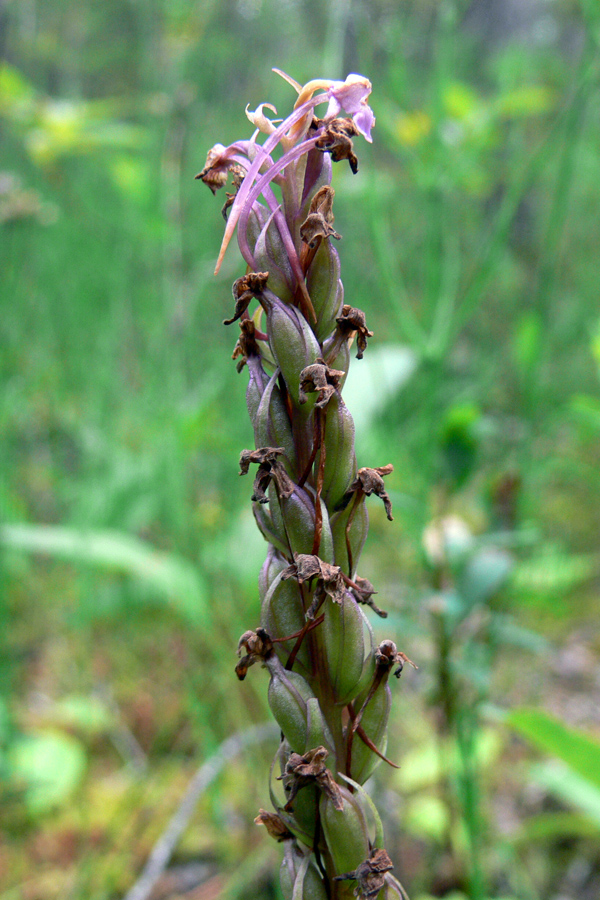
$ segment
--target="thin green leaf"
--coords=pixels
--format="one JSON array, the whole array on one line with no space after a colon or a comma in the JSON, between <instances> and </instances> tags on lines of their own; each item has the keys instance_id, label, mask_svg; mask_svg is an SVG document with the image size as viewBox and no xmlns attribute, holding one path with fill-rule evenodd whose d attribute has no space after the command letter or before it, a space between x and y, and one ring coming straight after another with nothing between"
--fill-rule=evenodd
<instances>
[{"instance_id":1,"label":"thin green leaf","mask_svg":"<svg viewBox=\"0 0 600 900\"><path fill-rule=\"evenodd\" d=\"M600 791L600 743L583 732L570 727L545 711L537 709L522 708L513 710L506 718L505 722L527 740L542 751L557 757L567 764L572 770Z\"/></svg>"},{"instance_id":2,"label":"thin green leaf","mask_svg":"<svg viewBox=\"0 0 600 900\"><path fill-rule=\"evenodd\" d=\"M144 583L174 605L177 610L195 625L204 625L211 619L206 587L199 573L191 563L176 554L157 551L145 542L133 536L115 531L84 531L56 526L19 524L3 526L0 530L0 544L12 549L30 553L43 554L71 562L98 566L111 571L122 573Z\"/></svg>"}]
</instances>

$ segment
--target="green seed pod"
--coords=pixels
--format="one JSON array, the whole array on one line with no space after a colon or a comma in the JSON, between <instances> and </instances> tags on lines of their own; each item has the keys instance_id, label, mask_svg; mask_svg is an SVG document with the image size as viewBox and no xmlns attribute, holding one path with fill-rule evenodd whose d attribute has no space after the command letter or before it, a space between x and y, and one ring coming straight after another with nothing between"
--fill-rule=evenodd
<instances>
[{"instance_id":1,"label":"green seed pod","mask_svg":"<svg viewBox=\"0 0 600 900\"><path fill-rule=\"evenodd\" d=\"M285 534L285 531L276 499L273 505L273 509L277 509L278 517L275 521L271 511L267 510L264 505L257 502L252 504L252 509L255 520L260 531L266 541L274 545L279 552L283 554L289 554L289 548Z\"/></svg>"},{"instance_id":2,"label":"green seed pod","mask_svg":"<svg viewBox=\"0 0 600 900\"><path fill-rule=\"evenodd\" d=\"M284 900L293 900L294 886L298 872L304 858L304 855L298 846L295 841L287 841L284 845L284 856L280 870L280 883Z\"/></svg>"},{"instance_id":3,"label":"green seed pod","mask_svg":"<svg viewBox=\"0 0 600 900\"><path fill-rule=\"evenodd\" d=\"M295 579L281 580L280 573L271 583L262 603L261 608L261 624L272 638L280 638L296 633L302 629L306 622L299 586ZM304 642L296 658L295 669L306 675L309 671L308 646ZM284 665L295 644L295 639L275 644L275 650Z\"/></svg>"},{"instance_id":4,"label":"green seed pod","mask_svg":"<svg viewBox=\"0 0 600 900\"><path fill-rule=\"evenodd\" d=\"M391 693L389 685L381 683L365 709L360 723L365 733L381 753L385 754L387 743L387 728L391 707ZM356 733L352 745L351 777L360 784L364 783L378 766L381 760L362 740ZM358 713L368 693L368 688L355 700L354 709Z\"/></svg>"},{"instance_id":5,"label":"green seed pod","mask_svg":"<svg viewBox=\"0 0 600 900\"><path fill-rule=\"evenodd\" d=\"M285 847L285 853L280 872L280 882L284 900L327 900L327 893L321 877L309 855L304 856L294 841L288 841Z\"/></svg>"},{"instance_id":6,"label":"green seed pod","mask_svg":"<svg viewBox=\"0 0 600 900\"><path fill-rule=\"evenodd\" d=\"M304 416L308 416L315 403L316 395L309 395L306 403L301 405L299 401L300 373L307 366L313 364L320 355L321 349L309 325L303 316L295 307L286 305L270 291L265 290L263 297L268 306L268 331L270 348L281 370L293 404Z\"/></svg>"},{"instance_id":7,"label":"green seed pod","mask_svg":"<svg viewBox=\"0 0 600 900\"><path fill-rule=\"evenodd\" d=\"M270 213L268 209L264 204L257 202L253 206L248 219L247 236L249 247L253 247L256 243L262 230L270 217Z\"/></svg>"},{"instance_id":8,"label":"green seed pod","mask_svg":"<svg viewBox=\"0 0 600 900\"><path fill-rule=\"evenodd\" d=\"M259 585L259 594L262 602L273 582L280 572L288 566L287 562L274 546L270 545L267 551L267 556L259 574L258 587Z\"/></svg>"},{"instance_id":9,"label":"green seed pod","mask_svg":"<svg viewBox=\"0 0 600 900\"><path fill-rule=\"evenodd\" d=\"M320 791L316 784L309 784L302 788L294 799L293 804L293 812L286 814L289 828L299 841L307 846L312 847L314 840L315 827L317 819L319 797Z\"/></svg>"},{"instance_id":10,"label":"green seed pod","mask_svg":"<svg viewBox=\"0 0 600 900\"><path fill-rule=\"evenodd\" d=\"M365 650L364 645L364 616L357 603L347 591L341 603L326 601L324 613L325 617L321 627L329 680L331 684L336 703L344 705L354 698L363 670Z\"/></svg>"},{"instance_id":11,"label":"green seed pod","mask_svg":"<svg viewBox=\"0 0 600 900\"><path fill-rule=\"evenodd\" d=\"M384 877L385 883L385 895L386 900L406 900L408 895L399 882L390 872L387 872Z\"/></svg>"},{"instance_id":12,"label":"green seed pod","mask_svg":"<svg viewBox=\"0 0 600 900\"><path fill-rule=\"evenodd\" d=\"M367 812L364 808L364 800L357 794L351 794L346 787L340 788L344 803L343 810L337 810L328 795L322 794L320 802L321 823L326 844L334 863L335 873L339 875L354 871L370 854Z\"/></svg>"},{"instance_id":13,"label":"green seed pod","mask_svg":"<svg viewBox=\"0 0 600 900\"><path fill-rule=\"evenodd\" d=\"M340 265L338 252L331 244L329 240L322 240L313 260L307 275L307 286L317 317L317 322L314 326L315 335L320 342L324 341L336 327L336 317L340 315L343 304L343 288L340 281Z\"/></svg>"},{"instance_id":14,"label":"green seed pod","mask_svg":"<svg viewBox=\"0 0 600 900\"><path fill-rule=\"evenodd\" d=\"M331 519L331 528L333 539L335 564L340 566L344 572L352 578L356 573L358 563L366 538L368 530L368 515L363 497L353 513L354 499L350 500L346 509L334 514ZM350 568L346 538L346 528L351 514L352 520L349 530L349 541L352 560L352 564Z\"/></svg>"},{"instance_id":15,"label":"green seed pod","mask_svg":"<svg viewBox=\"0 0 600 900\"><path fill-rule=\"evenodd\" d=\"M297 458L290 420L280 392L277 386L278 370L276 370L264 388L256 414L253 419L256 447L283 447L287 453L282 461L287 462L288 474L293 477L297 469Z\"/></svg>"},{"instance_id":16,"label":"green seed pod","mask_svg":"<svg viewBox=\"0 0 600 900\"><path fill-rule=\"evenodd\" d=\"M322 497L329 509L335 509L336 505L342 500L356 476L357 466L354 451L354 438L355 432L353 420L342 398L338 395L334 394L329 401L327 408L325 439L326 454L325 459ZM318 466L320 454L317 454L316 466ZM267 443L259 446L268 446Z\"/></svg>"},{"instance_id":17,"label":"green seed pod","mask_svg":"<svg viewBox=\"0 0 600 900\"><path fill-rule=\"evenodd\" d=\"M306 554L312 554L315 529L315 521L314 502L312 496L304 489L296 488L290 497L281 497L280 508L288 540L293 553ZM321 541L318 554L323 561L332 563L333 551L333 541L327 508L321 499L320 503L322 519ZM273 511L275 504L271 504L273 517L276 522L276 515Z\"/></svg>"},{"instance_id":18,"label":"green seed pod","mask_svg":"<svg viewBox=\"0 0 600 900\"><path fill-rule=\"evenodd\" d=\"M329 756L327 759L327 767L334 773L336 769L336 761L334 749L334 742L328 724L324 718L317 698L312 698L307 701L307 731L306 744L304 753L316 747L325 746L329 751Z\"/></svg>"},{"instance_id":19,"label":"green seed pod","mask_svg":"<svg viewBox=\"0 0 600 900\"><path fill-rule=\"evenodd\" d=\"M307 727L307 701L315 696L308 683L302 676L295 672L285 670L277 656L273 654L265 663L271 675L268 693L268 701L272 712L283 733L287 739L293 751L302 754L305 750Z\"/></svg>"},{"instance_id":20,"label":"green seed pod","mask_svg":"<svg viewBox=\"0 0 600 900\"><path fill-rule=\"evenodd\" d=\"M256 421L256 417L258 409L266 387L269 382L269 377L262 367L260 357L253 356L248 359L249 380L246 395L246 400L248 412L253 425ZM259 446L269 446L264 444Z\"/></svg>"},{"instance_id":21,"label":"green seed pod","mask_svg":"<svg viewBox=\"0 0 600 900\"><path fill-rule=\"evenodd\" d=\"M328 366L344 373L339 382L339 390L342 391L346 379L350 364L350 349L346 340L340 341L335 334L323 344L323 350L322 355Z\"/></svg>"},{"instance_id":22,"label":"green seed pod","mask_svg":"<svg viewBox=\"0 0 600 900\"><path fill-rule=\"evenodd\" d=\"M256 264L257 271L269 271L268 285L270 290L286 303L291 302L293 295L292 285L295 281L287 253L272 213L261 231L256 242L253 254Z\"/></svg>"},{"instance_id":23,"label":"green seed pod","mask_svg":"<svg viewBox=\"0 0 600 900\"><path fill-rule=\"evenodd\" d=\"M327 893L322 879L315 865L310 862L305 872L298 874L294 888L294 900L296 897L300 900L327 900Z\"/></svg>"}]
</instances>

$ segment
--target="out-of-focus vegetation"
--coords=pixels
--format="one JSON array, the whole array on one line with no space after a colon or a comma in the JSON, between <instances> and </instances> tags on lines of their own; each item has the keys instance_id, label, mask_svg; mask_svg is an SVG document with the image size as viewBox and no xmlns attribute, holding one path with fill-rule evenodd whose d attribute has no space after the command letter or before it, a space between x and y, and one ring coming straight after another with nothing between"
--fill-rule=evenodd
<instances>
[{"instance_id":1,"label":"out-of-focus vegetation","mask_svg":"<svg viewBox=\"0 0 600 900\"><path fill-rule=\"evenodd\" d=\"M231 733L268 719L261 674L238 686L232 672L237 636L259 620L256 580L265 549L253 527L247 482L237 479L237 453L252 442L244 404L245 379L229 359L235 338L221 323L239 267L232 251L218 280L211 275L221 235L220 204L194 178L212 144L251 135L242 109L265 100L289 109L292 89L269 71L277 65L299 81L360 71L372 80L377 125L373 147L357 142L360 174L335 170L336 216L347 301L365 310L375 336L363 361L354 362L345 395L357 420L359 464L393 464L394 525L374 506L364 568L390 615L377 636L393 638L418 664L398 690L389 752L403 768L378 772L372 784L387 812L387 847L413 897L484 900L595 900L600 893L600 716L598 575L600 571L600 315L598 307L597 211L600 206L600 11L592 0L280 0L108 0L104 2L9 0L0 7L0 234L2 413L0 652L0 900L111 900L128 891L200 763ZM268 752L258 746L229 765L200 801L157 897L277 897L277 849L251 821L267 797Z\"/></svg>"}]
</instances>

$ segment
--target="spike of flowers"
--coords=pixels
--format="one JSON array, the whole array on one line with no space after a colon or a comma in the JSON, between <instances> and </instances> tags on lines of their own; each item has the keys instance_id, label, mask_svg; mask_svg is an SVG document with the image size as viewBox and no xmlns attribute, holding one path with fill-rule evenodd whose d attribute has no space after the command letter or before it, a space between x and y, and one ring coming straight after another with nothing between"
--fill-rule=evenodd
<instances>
[{"instance_id":1,"label":"spike of flowers","mask_svg":"<svg viewBox=\"0 0 600 900\"><path fill-rule=\"evenodd\" d=\"M392 471L392 465L358 468L354 451L354 424L341 396L355 337L360 360L371 336L362 311L344 302L338 253L330 239L341 239L334 227L331 163L345 159L358 171L352 138L360 134L370 142L374 116L367 102L372 86L364 76L350 74L344 82L316 79L303 86L277 70L298 94L293 111L283 121L271 121L264 110L277 111L265 102L246 114L256 130L251 139L212 147L199 177L215 193L232 175L233 189L222 211L228 218L216 272L237 226L238 244L248 269L233 285L235 309L226 326L238 320L242 331L234 350L238 371L248 368L247 404L254 431L255 449L241 452L240 475L255 465L252 501L257 524L269 545L260 578L261 622L241 637L236 672L241 681L256 661L269 671L268 701L283 734L274 764L280 773L270 781L274 813L261 810L256 821L285 846L280 883L286 900L334 900L404 896L382 844L382 828L372 802L360 787L385 756L391 697L389 675L394 665L398 676L407 657L388 639L375 649L364 606L383 618L388 615L370 600L376 588L356 571L368 526L366 498L374 494L381 499L391 521L391 503L382 479ZM315 118L315 108L327 104L323 119Z\"/></svg>"}]
</instances>

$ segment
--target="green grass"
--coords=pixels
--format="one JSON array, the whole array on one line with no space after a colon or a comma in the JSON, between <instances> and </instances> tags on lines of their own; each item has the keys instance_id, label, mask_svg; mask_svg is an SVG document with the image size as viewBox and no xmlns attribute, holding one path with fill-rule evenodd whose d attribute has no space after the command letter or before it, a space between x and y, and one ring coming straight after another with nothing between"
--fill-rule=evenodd
<instances>
[{"instance_id":1,"label":"green grass","mask_svg":"<svg viewBox=\"0 0 600 900\"><path fill-rule=\"evenodd\" d=\"M242 273L232 249L217 280L211 275L221 236L220 200L192 180L213 143L251 134L242 109L271 99L283 112L294 98L268 69L276 64L301 81L322 73L342 78L349 69L369 75L377 121L373 147L357 142L360 175L335 169L336 217L347 302L364 309L377 346L408 347L416 362L413 374L397 389L388 389L358 446L374 456L361 465L395 464L390 486L397 513L393 527L375 509L363 569L379 586L395 637L411 656L408 635L423 653L419 689L404 687L389 748L434 741L425 698L435 666L426 603L430 575L421 546L421 532L433 515L460 513L477 533L511 531L525 586L502 595L503 611L555 638L593 621L599 610L594 585L600 485L597 476L598 335L596 218L599 199L597 17L593 5L557 4L557 28L579 48L575 66L560 43L486 45L462 21L462 5L421 2L335 5L252 3L42 4L8 3L9 62L19 76L2 83L0 169L18 175L23 190L36 192L39 212L15 214L0 223L1 519L10 526L42 526L115 539L114 556L10 544L2 552L0 612L1 741L52 726L60 700L107 690L147 758L147 776L126 775L120 789L112 783L126 764L108 733L74 733L85 749L87 770L73 801L40 818L25 809L20 795L9 795L11 876L0 884L0 897L21 900L38 851L44 858L36 897L109 898L125 892L198 762L232 732L268 717L261 673L239 687L232 676L237 636L259 620L256 579L266 546L253 532L247 479L238 479L237 455L253 441L243 402L246 379L229 359L237 334L220 323L231 307L231 282ZM253 827L226 825L266 804L266 761L254 759L211 791L195 834L200 852L235 870L232 860L259 842ZM198 581L202 616L188 615L179 588L142 575L152 552ZM544 585L526 578L528 558L562 560L575 577L563 583L556 561ZM409 876L418 889L430 891L434 841ZM534 866L540 897L555 873L543 846ZM490 886L500 869L492 838L481 856ZM57 100L69 101L70 129L59 129ZM57 840L66 833L79 835L75 852ZM262 883L248 855L246 883ZM464 840L454 835L456 858L464 861ZM53 881L61 870L71 874L68 888ZM500 491L510 474L516 487L510 497ZM418 846L410 832L392 839ZM589 852L583 838L571 856ZM98 812L109 794L111 815ZM577 560L592 562L580 578ZM230 896L246 888L231 881Z\"/></svg>"}]
</instances>

